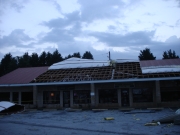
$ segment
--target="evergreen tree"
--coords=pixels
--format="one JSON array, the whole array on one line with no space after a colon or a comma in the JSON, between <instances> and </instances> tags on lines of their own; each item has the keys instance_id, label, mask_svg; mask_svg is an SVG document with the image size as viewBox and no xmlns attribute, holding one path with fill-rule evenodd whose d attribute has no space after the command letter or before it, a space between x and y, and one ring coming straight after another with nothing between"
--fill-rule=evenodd
<instances>
[{"instance_id":1,"label":"evergreen tree","mask_svg":"<svg viewBox=\"0 0 180 135\"><path fill-rule=\"evenodd\" d=\"M52 57L52 62L53 64L59 62L63 60L63 59L61 55L58 51L57 49L53 52Z\"/></svg>"},{"instance_id":2,"label":"evergreen tree","mask_svg":"<svg viewBox=\"0 0 180 135\"><path fill-rule=\"evenodd\" d=\"M2 58L0 66L0 76L3 75L4 75L12 71L18 67L17 59L13 57L12 56L9 52L8 54L4 55L4 58Z\"/></svg>"},{"instance_id":3,"label":"evergreen tree","mask_svg":"<svg viewBox=\"0 0 180 135\"><path fill-rule=\"evenodd\" d=\"M154 60L157 58L155 57L154 57L152 53L151 53L149 48L145 48L144 50L140 50L140 53L138 57L139 57L139 60Z\"/></svg>"},{"instance_id":4,"label":"evergreen tree","mask_svg":"<svg viewBox=\"0 0 180 135\"><path fill-rule=\"evenodd\" d=\"M72 57L81 58L81 56L79 52L75 53L72 55Z\"/></svg>"},{"instance_id":5,"label":"evergreen tree","mask_svg":"<svg viewBox=\"0 0 180 135\"><path fill-rule=\"evenodd\" d=\"M46 66L47 62L46 64L46 59L47 55L45 51L43 51L39 57L39 66Z\"/></svg>"},{"instance_id":6,"label":"evergreen tree","mask_svg":"<svg viewBox=\"0 0 180 135\"><path fill-rule=\"evenodd\" d=\"M83 54L82 59L93 59L93 56L90 51L87 51Z\"/></svg>"},{"instance_id":7,"label":"evergreen tree","mask_svg":"<svg viewBox=\"0 0 180 135\"><path fill-rule=\"evenodd\" d=\"M37 67L39 64L39 58L37 53L32 53L30 60L30 65L33 67Z\"/></svg>"},{"instance_id":8,"label":"evergreen tree","mask_svg":"<svg viewBox=\"0 0 180 135\"><path fill-rule=\"evenodd\" d=\"M18 58L20 59L18 61L20 62L18 63L19 67L31 67L30 61L31 57L29 55L28 52L24 53L24 55Z\"/></svg>"},{"instance_id":9,"label":"evergreen tree","mask_svg":"<svg viewBox=\"0 0 180 135\"><path fill-rule=\"evenodd\" d=\"M163 59L175 59L179 58L178 54L177 56L174 50L172 53L171 49L169 50L166 52L166 50L163 54Z\"/></svg>"},{"instance_id":10,"label":"evergreen tree","mask_svg":"<svg viewBox=\"0 0 180 135\"><path fill-rule=\"evenodd\" d=\"M47 66L49 66L53 64L52 55L49 51L46 56L46 60Z\"/></svg>"},{"instance_id":11,"label":"evergreen tree","mask_svg":"<svg viewBox=\"0 0 180 135\"><path fill-rule=\"evenodd\" d=\"M64 58L64 60L68 59L73 57L73 56L69 54L69 55Z\"/></svg>"}]
</instances>

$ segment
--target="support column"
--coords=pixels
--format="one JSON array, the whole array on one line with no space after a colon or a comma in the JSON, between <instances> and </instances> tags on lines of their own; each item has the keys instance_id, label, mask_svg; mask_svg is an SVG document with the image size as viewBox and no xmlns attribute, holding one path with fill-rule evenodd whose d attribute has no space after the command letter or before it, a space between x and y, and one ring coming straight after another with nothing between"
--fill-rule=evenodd
<instances>
[{"instance_id":1,"label":"support column","mask_svg":"<svg viewBox=\"0 0 180 135\"><path fill-rule=\"evenodd\" d=\"M10 102L13 102L13 94L14 93L10 92Z\"/></svg>"},{"instance_id":2,"label":"support column","mask_svg":"<svg viewBox=\"0 0 180 135\"><path fill-rule=\"evenodd\" d=\"M131 87L129 90L129 104L131 108L133 104L133 95Z\"/></svg>"},{"instance_id":3,"label":"support column","mask_svg":"<svg viewBox=\"0 0 180 135\"><path fill-rule=\"evenodd\" d=\"M63 107L63 91L61 89L60 94L60 107Z\"/></svg>"},{"instance_id":4,"label":"support column","mask_svg":"<svg viewBox=\"0 0 180 135\"><path fill-rule=\"evenodd\" d=\"M39 108L43 108L43 91L38 89L37 92L37 107Z\"/></svg>"},{"instance_id":5,"label":"support column","mask_svg":"<svg viewBox=\"0 0 180 135\"><path fill-rule=\"evenodd\" d=\"M73 107L73 90L70 90L70 107Z\"/></svg>"},{"instance_id":6,"label":"support column","mask_svg":"<svg viewBox=\"0 0 180 135\"><path fill-rule=\"evenodd\" d=\"M95 92L94 83L89 84L91 85L91 91L90 96L91 94L91 106L92 108L95 107L96 103L95 96Z\"/></svg>"},{"instance_id":7,"label":"support column","mask_svg":"<svg viewBox=\"0 0 180 135\"><path fill-rule=\"evenodd\" d=\"M99 91L94 89L95 91L95 106L97 107L99 103Z\"/></svg>"},{"instance_id":8,"label":"support column","mask_svg":"<svg viewBox=\"0 0 180 135\"><path fill-rule=\"evenodd\" d=\"M118 91L118 103L119 107L123 106L121 104L121 89L116 90Z\"/></svg>"},{"instance_id":9,"label":"support column","mask_svg":"<svg viewBox=\"0 0 180 135\"><path fill-rule=\"evenodd\" d=\"M21 104L21 90L19 93L19 97L18 104Z\"/></svg>"},{"instance_id":10,"label":"support column","mask_svg":"<svg viewBox=\"0 0 180 135\"><path fill-rule=\"evenodd\" d=\"M37 107L37 86L33 86L33 103L34 107Z\"/></svg>"},{"instance_id":11,"label":"support column","mask_svg":"<svg viewBox=\"0 0 180 135\"><path fill-rule=\"evenodd\" d=\"M157 81L155 83L156 87L155 85L156 89L155 94L155 100L157 107L159 104L160 102L161 104L161 98L160 87L160 83L161 82Z\"/></svg>"}]
</instances>

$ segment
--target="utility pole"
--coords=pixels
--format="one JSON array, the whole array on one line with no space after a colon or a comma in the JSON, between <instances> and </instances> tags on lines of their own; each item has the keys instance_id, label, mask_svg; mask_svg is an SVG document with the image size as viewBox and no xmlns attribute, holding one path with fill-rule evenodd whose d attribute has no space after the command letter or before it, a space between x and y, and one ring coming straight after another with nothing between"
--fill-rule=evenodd
<instances>
[{"instance_id":1,"label":"utility pole","mask_svg":"<svg viewBox=\"0 0 180 135\"><path fill-rule=\"evenodd\" d=\"M110 50L109 53L109 60L111 60L110 54Z\"/></svg>"}]
</instances>

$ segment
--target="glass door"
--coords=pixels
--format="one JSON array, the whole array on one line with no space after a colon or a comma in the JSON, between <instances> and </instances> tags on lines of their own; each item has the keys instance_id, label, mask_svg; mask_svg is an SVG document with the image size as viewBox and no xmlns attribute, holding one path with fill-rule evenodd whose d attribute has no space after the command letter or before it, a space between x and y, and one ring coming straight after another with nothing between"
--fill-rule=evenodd
<instances>
[{"instance_id":1,"label":"glass door","mask_svg":"<svg viewBox=\"0 0 180 135\"><path fill-rule=\"evenodd\" d=\"M121 89L121 102L123 107L128 107L130 105L129 102L129 89L125 88L127 89Z\"/></svg>"},{"instance_id":2,"label":"glass door","mask_svg":"<svg viewBox=\"0 0 180 135\"><path fill-rule=\"evenodd\" d=\"M67 108L70 107L70 91L63 91L63 107Z\"/></svg>"}]
</instances>

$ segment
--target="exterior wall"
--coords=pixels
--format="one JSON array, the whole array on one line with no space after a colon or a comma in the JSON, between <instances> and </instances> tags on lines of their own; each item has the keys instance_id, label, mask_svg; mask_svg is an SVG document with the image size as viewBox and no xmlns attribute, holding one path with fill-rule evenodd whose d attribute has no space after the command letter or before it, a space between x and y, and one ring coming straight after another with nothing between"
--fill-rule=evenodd
<instances>
[{"instance_id":1,"label":"exterior wall","mask_svg":"<svg viewBox=\"0 0 180 135\"><path fill-rule=\"evenodd\" d=\"M78 91L81 90L85 91L89 91L89 95L90 94L92 89L93 89L93 85L92 87L93 84L83 84L81 85L75 85L75 86L74 90ZM72 108L82 108L87 109L91 108L91 106L92 100L91 103L85 104L80 103L82 104L76 104L73 102L72 104ZM72 100L73 101L73 97Z\"/></svg>"},{"instance_id":2,"label":"exterior wall","mask_svg":"<svg viewBox=\"0 0 180 135\"><path fill-rule=\"evenodd\" d=\"M22 100L22 92L33 92L33 87L31 86L27 87L0 87L0 92L9 92L10 94L10 99L9 97L10 100L8 101L13 102L12 98L13 100L13 92L18 92L18 99L17 103L20 104L22 104L21 102ZM25 107L26 108L34 108L37 107L33 104L23 104Z\"/></svg>"},{"instance_id":3,"label":"exterior wall","mask_svg":"<svg viewBox=\"0 0 180 135\"><path fill-rule=\"evenodd\" d=\"M39 97L40 96L42 96L38 98L38 101L41 97L42 99L43 100L43 92L46 91L56 91L60 93L60 102L57 104L43 104L43 101L41 102L39 102L39 104L38 108L53 108L62 109L64 107L63 104L63 91L70 91L70 107L73 108L80 108L78 107L84 108L88 108L91 106L88 104L74 104L73 101L73 94L74 90L85 90L90 91L90 84L85 84L81 85L74 85L70 86L66 85L62 86L64 85L56 86L38 86Z\"/></svg>"},{"instance_id":4,"label":"exterior wall","mask_svg":"<svg viewBox=\"0 0 180 135\"><path fill-rule=\"evenodd\" d=\"M89 84L69 85L47 86L40 86L18 87L0 87L0 92L10 92L9 101L13 102L13 92L18 92L19 96L18 103L21 104L21 96L22 92L33 92L33 104L25 104L26 109L27 108L52 108L61 109L64 107L63 104L63 92L65 91L69 91L70 93L70 107L73 108L88 108L86 109L95 108L123 108L122 104L122 97L123 97L122 93L121 93L123 89L127 89L129 93L128 99L129 101L129 106L124 106L126 107L139 108L162 107L180 107L180 99L176 101L163 101L162 92L167 91L173 91L173 90L179 93L180 91L180 80L175 81L171 80L168 81L158 81L140 82L118 83L111 83L93 84ZM133 91L134 89L138 89L141 88L149 88L152 92L153 99L152 102L134 102ZM113 89L117 90L117 95L118 99L117 103L100 103L99 100L99 90L106 90L109 89L109 90ZM75 104L73 99L74 95L74 91L81 91L81 90L85 91L89 91L91 100L91 102L87 104ZM59 102L55 104L43 104L43 92L45 92L46 91L50 91L48 92L54 91L59 92Z\"/></svg>"},{"instance_id":5,"label":"exterior wall","mask_svg":"<svg viewBox=\"0 0 180 135\"><path fill-rule=\"evenodd\" d=\"M155 95L156 89L156 85L154 81L151 81L147 82L135 82L134 84L134 88L131 88L131 96L130 94L131 98L131 103L130 107L137 108L145 108L156 107L156 93ZM141 89L146 88L150 89L152 93L153 98L152 96L152 102L134 102L133 99L134 101L133 96L133 89L139 89L139 88Z\"/></svg>"},{"instance_id":6,"label":"exterior wall","mask_svg":"<svg viewBox=\"0 0 180 135\"><path fill-rule=\"evenodd\" d=\"M117 97L120 97L118 96L119 94L118 89L114 88L114 83L105 83L101 84L95 84L95 89L96 93L95 91L96 95L96 104L95 108L118 108L119 106L119 99L117 103L100 103L99 100L99 90L105 90L109 89L107 90L116 89L117 91L117 95L118 93Z\"/></svg>"},{"instance_id":7,"label":"exterior wall","mask_svg":"<svg viewBox=\"0 0 180 135\"><path fill-rule=\"evenodd\" d=\"M180 80L170 80L168 81L160 81L160 87L161 101L159 105L159 106L168 107L180 107ZM165 99L164 95L165 96L163 93L166 93L166 95L169 98L171 99L167 99L166 101L164 101Z\"/></svg>"},{"instance_id":8,"label":"exterior wall","mask_svg":"<svg viewBox=\"0 0 180 135\"><path fill-rule=\"evenodd\" d=\"M27 87L0 87L0 92L20 92L18 91L25 92L31 92L33 89L33 87L31 86Z\"/></svg>"},{"instance_id":9,"label":"exterior wall","mask_svg":"<svg viewBox=\"0 0 180 135\"><path fill-rule=\"evenodd\" d=\"M43 92L48 91L54 91L52 92L56 91L60 92L57 87L58 86L38 86L37 89L37 108L43 109L47 108L48 109L56 108L59 109L63 107L61 106L60 102L56 104L43 104L43 99L44 101L43 96Z\"/></svg>"}]
</instances>

